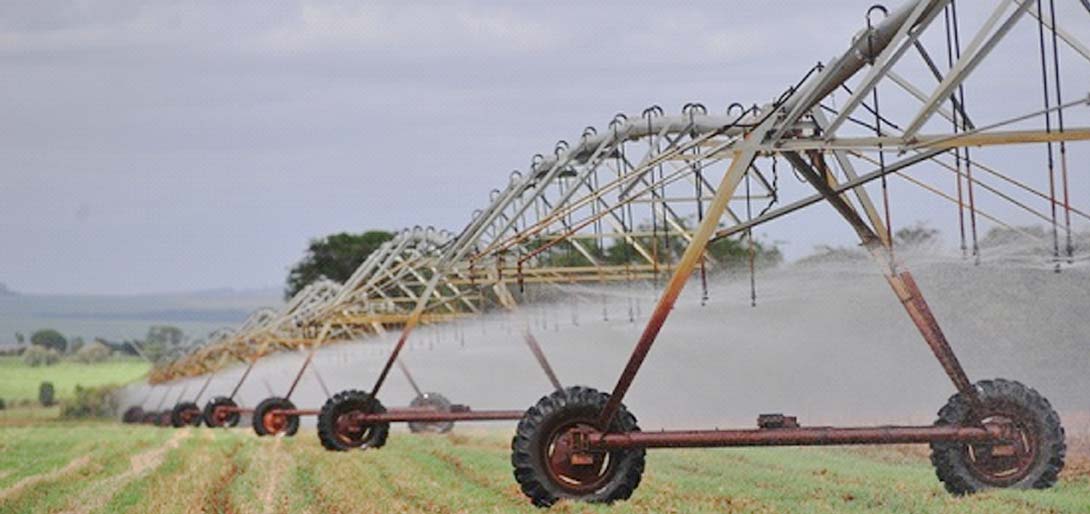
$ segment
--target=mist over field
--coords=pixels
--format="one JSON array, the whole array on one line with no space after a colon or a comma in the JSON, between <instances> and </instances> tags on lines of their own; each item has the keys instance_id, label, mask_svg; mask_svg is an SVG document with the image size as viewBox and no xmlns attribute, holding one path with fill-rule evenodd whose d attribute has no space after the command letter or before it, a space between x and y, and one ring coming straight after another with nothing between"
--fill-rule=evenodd
<instances>
[{"instance_id":1,"label":"mist over field","mask_svg":"<svg viewBox=\"0 0 1090 514\"><path fill-rule=\"evenodd\" d=\"M871 260L809 265L796 264L759 272L757 307L750 307L748 276L713 275L706 306L701 306L699 279L691 280L625 400L644 428L751 427L759 413L784 412L808 425L856 423L928 423L955 390ZM1090 269L1082 261L1056 274L1039 259L988 258L978 266L956 256L902 255L972 380L1002 377L1022 381L1050 399L1062 416L1083 420L1090 409L1090 326L1085 320L1090 299ZM523 330L528 326L541 343L564 385L587 385L611 391L648 316L659 289L649 284L638 287L559 286L551 290L525 293L555 300L525 306L515 315L496 315L416 331L402 356L420 386L476 408L525 409L551 389L523 341ZM321 348L314 363L333 392L350 388L369 389L397 334ZM271 394L283 395L302 358L302 354L278 354L262 360L240 392L241 403L250 407ZM406 405L414 395L408 383L395 367L379 398L387 405ZM300 408L319 408L326 398L317 380L308 372L293 399ZM204 399L229 392L243 369L239 365L219 372ZM143 386L132 386L127 399L138 402L148 392ZM202 378L188 380L187 397L195 394ZM154 389L147 407L154 407L166 387ZM172 404L182 388L173 386L167 404Z\"/></svg>"}]
</instances>

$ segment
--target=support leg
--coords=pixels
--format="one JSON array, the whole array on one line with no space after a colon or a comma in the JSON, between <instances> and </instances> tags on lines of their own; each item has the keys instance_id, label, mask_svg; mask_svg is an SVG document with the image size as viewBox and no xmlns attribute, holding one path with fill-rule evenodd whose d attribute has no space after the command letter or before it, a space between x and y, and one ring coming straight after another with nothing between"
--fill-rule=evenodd
<instances>
[{"instance_id":1,"label":"support leg","mask_svg":"<svg viewBox=\"0 0 1090 514\"><path fill-rule=\"evenodd\" d=\"M313 372L319 384L328 399L332 396L330 391L327 385L318 369L316 365L312 363L311 366Z\"/></svg>"},{"instance_id":2,"label":"support leg","mask_svg":"<svg viewBox=\"0 0 1090 514\"><path fill-rule=\"evenodd\" d=\"M208 376L202 386L197 393L194 398L194 403L198 402L205 392L206 391L215 375L215 372L210 372Z\"/></svg>"},{"instance_id":3,"label":"support leg","mask_svg":"<svg viewBox=\"0 0 1090 514\"><path fill-rule=\"evenodd\" d=\"M910 273L903 271L898 272L890 257L887 246L880 237L862 218L854 208L835 192L834 187L811 166L803 157L796 153L789 152L784 155L797 170L856 231L862 241L863 245L882 266L886 279L906 310L911 319L959 392L974 401L977 397L976 392ZM815 160L821 160L821 155L811 157ZM818 167L824 166L819 162Z\"/></svg>"},{"instance_id":4,"label":"support leg","mask_svg":"<svg viewBox=\"0 0 1090 514\"><path fill-rule=\"evenodd\" d=\"M666 319L681 293L698 261L702 256L705 248L739 183L756 156L756 152L752 147L735 152L730 166L725 174L719 187L706 212L706 216L693 235L692 240L676 267L645 328L626 366L598 420L599 426L607 427L618 410L625 395L652 346Z\"/></svg>"},{"instance_id":5,"label":"support leg","mask_svg":"<svg viewBox=\"0 0 1090 514\"><path fill-rule=\"evenodd\" d=\"M229 396L230 399L234 399L250 373L257 363L258 357L253 357L250 361L240 378L236 385Z\"/></svg>"},{"instance_id":6,"label":"support leg","mask_svg":"<svg viewBox=\"0 0 1090 514\"><path fill-rule=\"evenodd\" d=\"M561 390L562 386L549 362L543 352L535 336L527 329L524 336L527 344L535 358L552 385L557 390Z\"/></svg>"},{"instance_id":7,"label":"support leg","mask_svg":"<svg viewBox=\"0 0 1090 514\"><path fill-rule=\"evenodd\" d=\"M415 380L407 367L401 359L397 359L396 362L399 368L409 383L411 387L414 391L417 397L422 397L424 393L422 391Z\"/></svg>"}]
</instances>

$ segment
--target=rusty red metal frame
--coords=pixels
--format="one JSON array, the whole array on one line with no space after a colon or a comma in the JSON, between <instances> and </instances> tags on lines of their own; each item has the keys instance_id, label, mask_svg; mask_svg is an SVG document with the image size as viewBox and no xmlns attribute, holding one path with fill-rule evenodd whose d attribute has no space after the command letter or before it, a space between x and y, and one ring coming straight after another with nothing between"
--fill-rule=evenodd
<instances>
[{"instance_id":1,"label":"rusty red metal frame","mask_svg":"<svg viewBox=\"0 0 1090 514\"><path fill-rule=\"evenodd\" d=\"M759 446L811 446L834 445L909 444L944 441L978 443L996 440L1003 438L1003 430L998 426L978 427L947 426L824 427L805 427L731 430L677 431L609 433L587 431L581 443L585 449L660 448Z\"/></svg>"},{"instance_id":2,"label":"rusty red metal frame","mask_svg":"<svg viewBox=\"0 0 1090 514\"><path fill-rule=\"evenodd\" d=\"M797 427L741 430L668 431L652 432L602 432L592 429L572 432L578 451L598 449L700 447L876 444L922 443L942 441L979 442L1002 438L1003 427L924 426L908 427ZM899 271L888 250L888 245L846 200L835 191L821 154L811 154L809 163L799 153L783 152L791 164L856 231L864 246L883 267L885 277L917 328L958 391L972 402L977 402L977 394L909 271ZM633 381L703 252L744 172L756 157L756 150L743 146L735 155L709 208L708 218L699 226L650 317L627 363L597 421L597 427L609 427Z\"/></svg>"},{"instance_id":3,"label":"rusty red metal frame","mask_svg":"<svg viewBox=\"0 0 1090 514\"><path fill-rule=\"evenodd\" d=\"M397 422L422 422L427 423L436 422L472 421L519 420L524 414L523 410L485 410L475 411L463 406L455 406L464 408L453 410L449 412L441 412L428 408L393 408L383 413L368 414L364 413L354 413L350 415L352 423L367 424ZM292 410L276 411L288 415L318 415L318 410Z\"/></svg>"},{"instance_id":4,"label":"rusty red metal frame","mask_svg":"<svg viewBox=\"0 0 1090 514\"><path fill-rule=\"evenodd\" d=\"M523 416L524 410L487 410L475 411L464 405L453 405L451 412L440 412L428 407L390 407L385 413L377 414L355 413L352 421L362 424L392 422L439 422L517 420ZM413 389L419 397L422 391L403 362L397 357L412 328L402 333L397 345L387 361L383 371L372 390L373 399L384 381L385 376L395 363L399 366ZM527 330L524 335L526 344L552 385L557 389L562 389L562 385L535 337ZM270 413L300 416L317 416L321 410L313 409L292 409L290 410L271 410ZM307 366L312 361L313 351L308 356L288 392L290 396ZM236 409L228 408L230 412Z\"/></svg>"}]
</instances>

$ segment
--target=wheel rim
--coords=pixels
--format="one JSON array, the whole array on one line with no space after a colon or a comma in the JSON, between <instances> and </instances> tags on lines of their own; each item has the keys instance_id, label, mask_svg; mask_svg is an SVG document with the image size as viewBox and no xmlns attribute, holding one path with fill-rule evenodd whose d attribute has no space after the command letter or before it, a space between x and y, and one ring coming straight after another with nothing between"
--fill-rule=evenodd
<instances>
[{"instance_id":1,"label":"wheel rim","mask_svg":"<svg viewBox=\"0 0 1090 514\"><path fill-rule=\"evenodd\" d=\"M576 452L574 438L576 433L596 430L596 427L585 421L576 421L561 425L550 433L542 453L545 463L545 467L552 482L570 494L585 494L597 490L610 479L615 468L616 459L607 451L592 451L580 452L577 459L572 459Z\"/></svg>"},{"instance_id":2,"label":"wheel rim","mask_svg":"<svg viewBox=\"0 0 1090 514\"><path fill-rule=\"evenodd\" d=\"M992 486L1003 487L1011 485L1026 477L1030 472L1037 458L1039 441L1036 425L1011 412L993 412L983 417L979 423L985 426L997 427L1006 435L1000 443L972 444L966 445L964 449L969 470L979 479Z\"/></svg>"},{"instance_id":3,"label":"wheel rim","mask_svg":"<svg viewBox=\"0 0 1090 514\"><path fill-rule=\"evenodd\" d=\"M180 415L181 419L183 423L188 425L193 424L200 416L200 411L194 407L192 408L187 408L182 411Z\"/></svg>"}]
</instances>

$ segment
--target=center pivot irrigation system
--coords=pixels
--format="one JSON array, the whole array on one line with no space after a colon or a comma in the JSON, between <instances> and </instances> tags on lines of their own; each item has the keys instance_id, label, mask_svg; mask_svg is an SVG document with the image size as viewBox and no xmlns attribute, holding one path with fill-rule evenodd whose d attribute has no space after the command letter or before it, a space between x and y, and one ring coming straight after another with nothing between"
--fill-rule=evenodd
<instances>
[{"instance_id":1,"label":"center pivot irrigation system","mask_svg":"<svg viewBox=\"0 0 1090 514\"><path fill-rule=\"evenodd\" d=\"M1060 419L1043 395L1017 382L1002 379L971 381L911 274L897 257L891 225L891 183L897 180L944 201L957 216L964 255L979 262L978 224L1000 225L1049 247L1055 271L1085 260L1074 248L1073 231L1090 219L1069 197L1068 168L1085 171L1085 160L1070 159L1076 143L1090 139L1090 128L1066 125L1087 120L1090 50L1056 20L1090 25L1089 1L997 0L960 14L954 0L915 0L891 10L876 5L866 12L866 25L842 55L812 68L793 86L765 105L731 104L722 115L692 103L673 116L654 106L635 116L617 115L602 132L588 126L575 143L559 142L550 154L535 156L527 173L512 173L508 185L491 192L489 202L458 235L420 228L404 231L370 255L345 284L319 282L302 291L281 312L258 311L237 331L222 331L200 349L152 373L153 385L209 373L195 400L175 403L174 425L204 421L211 426L234 426L242 413L252 414L258 433L294 433L301 415L318 415L318 436L328 450L381 447L393 421L446 430L456 421L519 419L510 457L520 489L538 506L548 506L563 498L605 503L628 498L640 483L647 448L930 443L937 476L954 495L995 487L1042 488L1052 486L1064 464L1065 442ZM684 287L696 275L707 297L707 271L723 265L716 252L725 241L748 245L751 299L756 304L754 228L817 204L826 204L854 231L956 389L932 426L808 427L783 414L761 414L754 429L641 431L623 401ZM528 324L522 334L555 390L527 410L477 411L421 390L401 359L411 334L421 324L453 323L494 310L512 311L550 291L574 295L572 285L618 282L666 284L611 394L580 386L562 388ZM330 393L313 364L314 351L326 343L361 339L391 330L401 331L371 388ZM239 407L234 397L259 359L277 349L306 350L306 357L283 397L268 398L252 410ZM396 364L418 394L408 408L385 408L377 395ZM234 359L249 362L230 394L197 406L215 371ZM300 410L289 399L309 367L329 397L320 410ZM990 66L1009 69L1010 81L989 81L979 97L970 96L973 75ZM124 419L162 422L161 407L174 388L166 386L158 408L145 416L142 410L152 392ZM1000 217L1015 215L1048 224L1046 236L1007 224ZM1020 177L998 169L996 161L1021 169ZM1040 78L1030 90L1014 79Z\"/></svg>"}]
</instances>

